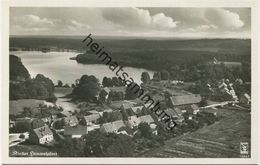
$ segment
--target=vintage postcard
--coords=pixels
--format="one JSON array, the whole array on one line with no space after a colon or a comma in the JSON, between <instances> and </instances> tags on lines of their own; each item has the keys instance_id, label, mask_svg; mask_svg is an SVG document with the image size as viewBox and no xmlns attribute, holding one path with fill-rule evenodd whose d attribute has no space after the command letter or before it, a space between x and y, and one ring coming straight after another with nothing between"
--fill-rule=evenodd
<instances>
[{"instance_id":1,"label":"vintage postcard","mask_svg":"<svg viewBox=\"0 0 260 165\"><path fill-rule=\"evenodd\" d=\"M219 164L223 163L242 164L257 163L259 140L259 108L258 95L259 75L255 74L259 67L258 42L256 38L259 34L257 30L259 17L256 16L258 1L249 0L245 1L234 0L228 1L141 1L11 1L3 1L3 56L3 103L2 130L4 163L43 164L67 163L86 164L134 164L215 163Z\"/></svg>"}]
</instances>

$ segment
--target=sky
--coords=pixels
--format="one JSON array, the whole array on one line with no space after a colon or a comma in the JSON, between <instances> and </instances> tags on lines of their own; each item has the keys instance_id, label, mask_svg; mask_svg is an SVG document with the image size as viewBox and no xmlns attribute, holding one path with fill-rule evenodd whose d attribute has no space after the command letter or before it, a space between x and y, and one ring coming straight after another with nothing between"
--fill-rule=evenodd
<instances>
[{"instance_id":1,"label":"sky","mask_svg":"<svg viewBox=\"0 0 260 165\"><path fill-rule=\"evenodd\" d=\"M115 36L148 37L159 37L182 38L250 38L251 30L251 12L250 8L165 8L134 8L127 7L121 8L109 8L63 7L12 7L10 10L10 35L69 35L73 36L78 35L87 35L90 33L99 36Z\"/></svg>"}]
</instances>

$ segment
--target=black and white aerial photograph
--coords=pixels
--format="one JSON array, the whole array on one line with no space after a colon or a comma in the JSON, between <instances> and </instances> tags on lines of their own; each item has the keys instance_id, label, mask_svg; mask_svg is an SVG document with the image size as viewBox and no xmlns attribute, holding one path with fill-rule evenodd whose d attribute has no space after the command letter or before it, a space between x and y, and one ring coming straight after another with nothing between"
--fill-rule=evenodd
<instances>
[{"instance_id":1,"label":"black and white aerial photograph","mask_svg":"<svg viewBox=\"0 0 260 165\"><path fill-rule=\"evenodd\" d=\"M9 8L9 42L9 55L9 79L9 104L8 119L4 122L9 123L9 144L8 155L12 158L22 157L65 158L224 158L233 158L250 159L252 155L251 124L251 18L251 7L245 7L101 7L83 6L79 7L21 6Z\"/></svg>"}]
</instances>

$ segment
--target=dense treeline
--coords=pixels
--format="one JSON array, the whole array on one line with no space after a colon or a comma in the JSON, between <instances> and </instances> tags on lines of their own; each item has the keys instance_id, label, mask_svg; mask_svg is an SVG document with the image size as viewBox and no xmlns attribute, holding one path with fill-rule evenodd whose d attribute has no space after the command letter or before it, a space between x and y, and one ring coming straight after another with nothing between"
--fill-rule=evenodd
<instances>
[{"instance_id":1,"label":"dense treeline","mask_svg":"<svg viewBox=\"0 0 260 165\"><path fill-rule=\"evenodd\" d=\"M179 64L177 65L184 64L190 65L210 60L214 57L222 61L250 61L251 47L251 39L212 39L180 40L174 40L138 39L131 39L119 38L115 39L111 38L102 38L93 36L95 42L105 47L104 50L110 54L114 61L118 62L121 66L128 66L144 68L154 70L169 69L172 65ZM10 42L10 47L16 47L25 48L28 50L31 48L38 48L55 46L61 49L72 49L84 52L89 48L82 42L84 36L80 37L68 38L48 37L43 38L37 37L25 38L11 37ZM79 63L90 64L103 63L94 55L88 53L78 55L76 59Z\"/></svg>"},{"instance_id":2,"label":"dense treeline","mask_svg":"<svg viewBox=\"0 0 260 165\"><path fill-rule=\"evenodd\" d=\"M174 65L194 65L200 63L209 61L216 57L220 60L225 61L236 61L238 62L246 60L246 61L250 61L250 52L245 56L240 56L233 54L226 54L216 53L204 51L200 51L178 50L171 50L173 51L165 50L155 50L149 51L145 50L143 51L141 50L137 52L114 52L110 54L113 60L122 66L127 66L143 68L147 69L154 70L168 69ZM85 54L80 54L76 57L77 63L90 64L95 64L97 63L102 64L104 63L101 59L94 55L89 52Z\"/></svg>"},{"instance_id":3,"label":"dense treeline","mask_svg":"<svg viewBox=\"0 0 260 165\"><path fill-rule=\"evenodd\" d=\"M16 81L30 79L30 75L28 71L24 66L22 63L20 58L14 55L10 55L9 58L10 56L10 80L12 81Z\"/></svg>"},{"instance_id":4,"label":"dense treeline","mask_svg":"<svg viewBox=\"0 0 260 165\"><path fill-rule=\"evenodd\" d=\"M39 74L34 78L31 79L29 73L22 63L20 58L17 57L13 55L10 55L10 100L25 99L33 99L46 100L51 102L55 102L56 101L56 97L54 95L54 86L53 81L43 75Z\"/></svg>"},{"instance_id":5,"label":"dense treeline","mask_svg":"<svg viewBox=\"0 0 260 165\"><path fill-rule=\"evenodd\" d=\"M25 99L35 99L44 100L52 102L54 102L56 101L56 97L54 95L54 85L52 81L48 78L40 74L38 74L35 78L26 80L26 81L18 83L10 83L10 100Z\"/></svg>"},{"instance_id":6,"label":"dense treeline","mask_svg":"<svg viewBox=\"0 0 260 165\"><path fill-rule=\"evenodd\" d=\"M237 79L241 79L246 82L250 82L251 80L251 64L252 63L244 61L246 62L242 62L241 67L233 67L235 68L226 67L223 63L219 65L211 64L207 64L199 63L195 65L173 65L170 69L164 70L159 71L154 73L153 78L153 80L157 81L166 80L178 80L186 82L204 81L205 82L210 81L214 81L223 79L228 79L232 82L233 82ZM149 81L149 77L146 78L142 77L143 78L143 82Z\"/></svg>"}]
</instances>

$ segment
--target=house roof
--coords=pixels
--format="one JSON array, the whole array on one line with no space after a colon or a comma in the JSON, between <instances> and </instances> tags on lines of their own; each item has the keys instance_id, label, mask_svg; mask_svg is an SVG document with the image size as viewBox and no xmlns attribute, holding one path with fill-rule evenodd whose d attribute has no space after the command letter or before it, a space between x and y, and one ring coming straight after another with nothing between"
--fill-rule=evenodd
<instances>
[{"instance_id":1,"label":"house roof","mask_svg":"<svg viewBox=\"0 0 260 165\"><path fill-rule=\"evenodd\" d=\"M79 126L73 127L65 127L64 130L64 135L86 135L87 133L87 126L77 125Z\"/></svg>"},{"instance_id":2,"label":"house roof","mask_svg":"<svg viewBox=\"0 0 260 165\"><path fill-rule=\"evenodd\" d=\"M140 119L135 116L131 116L129 117L128 118L128 123L131 125L129 126L139 125L141 123Z\"/></svg>"},{"instance_id":3,"label":"house roof","mask_svg":"<svg viewBox=\"0 0 260 165\"><path fill-rule=\"evenodd\" d=\"M145 122L149 124L155 121L153 119L151 116L152 115L146 115L144 116L140 116L139 119L141 122Z\"/></svg>"},{"instance_id":4,"label":"house roof","mask_svg":"<svg viewBox=\"0 0 260 165\"><path fill-rule=\"evenodd\" d=\"M178 116L179 114L174 110L176 109L169 108L163 111L165 112L165 113L170 116ZM180 113L181 113L181 112L180 111Z\"/></svg>"},{"instance_id":5,"label":"house roof","mask_svg":"<svg viewBox=\"0 0 260 165\"><path fill-rule=\"evenodd\" d=\"M125 86L121 86L123 87L108 87L110 91L121 92L125 93L127 87Z\"/></svg>"},{"instance_id":6,"label":"house roof","mask_svg":"<svg viewBox=\"0 0 260 165\"><path fill-rule=\"evenodd\" d=\"M107 87L103 88L103 90L108 94L110 91L111 90Z\"/></svg>"},{"instance_id":7,"label":"house roof","mask_svg":"<svg viewBox=\"0 0 260 165\"><path fill-rule=\"evenodd\" d=\"M113 110L109 108L110 109L106 109L102 112L113 112Z\"/></svg>"},{"instance_id":8,"label":"house roof","mask_svg":"<svg viewBox=\"0 0 260 165\"><path fill-rule=\"evenodd\" d=\"M249 101L251 99L249 95L246 93L244 95Z\"/></svg>"},{"instance_id":9,"label":"house roof","mask_svg":"<svg viewBox=\"0 0 260 165\"><path fill-rule=\"evenodd\" d=\"M199 108L197 105L193 104L191 106L192 110L198 110Z\"/></svg>"},{"instance_id":10,"label":"house roof","mask_svg":"<svg viewBox=\"0 0 260 165\"><path fill-rule=\"evenodd\" d=\"M105 123L101 126L106 130L104 131L108 133L109 132L114 132L113 125L112 123Z\"/></svg>"},{"instance_id":11,"label":"house roof","mask_svg":"<svg viewBox=\"0 0 260 165\"><path fill-rule=\"evenodd\" d=\"M70 117L66 117L63 119L67 122L79 123L78 122L78 120L76 116L68 116Z\"/></svg>"},{"instance_id":12,"label":"house roof","mask_svg":"<svg viewBox=\"0 0 260 165\"><path fill-rule=\"evenodd\" d=\"M126 104L132 107L133 106L138 103L132 101L126 100L121 100L119 101L113 101L111 102L111 106L116 109L118 108L122 108L122 105L125 104Z\"/></svg>"},{"instance_id":13,"label":"house roof","mask_svg":"<svg viewBox=\"0 0 260 165\"><path fill-rule=\"evenodd\" d=\"M100 118L100 115L98 114L90 114L92 115L84 116L84 119L87 121L94 121Z\"/></svg>"},{"instance_id":14,"label":"house roof","mask_svg":"<svg viewBox=\"0 0 260 165\"><path fill-rule=\"evenodd\" d=\"M93 114L98 114L99 112L95 110L89 110L91 111L86 111Z\"/></svg>"},{"instance_id":15,"label":"house roof","mask_svg":"<svg viewBox=\"0 0 260 165\"><path fill-rule=\"evenodd\" d=\"M123 103L121 107L124 109L129 109L134 106L130 103L124 103L124 105Z\"/></svg>"},{"instance_id":16,"label":"house roof","mask_svg":"<svg viewBox=\"0 0 260 165\"><path fill-rule=\"evenodd\" d=\"M174 109L178 115L181 115L182 114L182 110L179 108L178 107L174 108Z\"/></svg>"},{"instance_id":17,"label":"house roof","mask_svg":"<svg viewBox=\"0 0 260 165\"><path fill-rule=\"evenodd\" d=\"M39 128L33 129L33 131L39 139L45 136L46 135L53 135L52 131L50 129L47 125L44 126Z\"/></svg>"},{"instance_id":18,"label":"house roof","mask_svg":"<svg viewBox=\"0 0 260 165\"><path fill-rule=\"evenodd\" d=\"M201 97L200 95L192 94L188 94L186 95L179 95L170 97L171 102L173 106L183 105L190 104L195 104L200 102L201 101Z\"/></svg>"},{"instance_id":19,"label":"house roof","mask_svg":"<svg viewBox=\"0 0 260 165\"><path fill-rule=\"evenodd\" d=\"M131 107L132 111L136 114L137 113L140 113L144 106L134 106L136 107ZM140 112L138 112L138 111L139 111Z\"/></svg>"},{"instance_id":20,"label":"house roof","mask_svg":"<svg viewBox=\"0 0 260 165\"><path fill-rule=\"evenodd\" d=\"M120 128L125 126L124 122L122 120L118 120L113 122L112 121L113 127L116 131L117 130Z\"/></svg>"},{"instance_id":21,"label":"house roof","mask_svg":"<svg viewBox=\"0 0 260 165\"><path fill-rule=\"evenodd\" d=\"M115 121L110 123L105 123L101 126L106 130L104 131L108 133L109 132L113 132L119 130L120 128L125 126L124 122L121 120L117 120L119 121Z\"/></svg>"}]
</instances>

